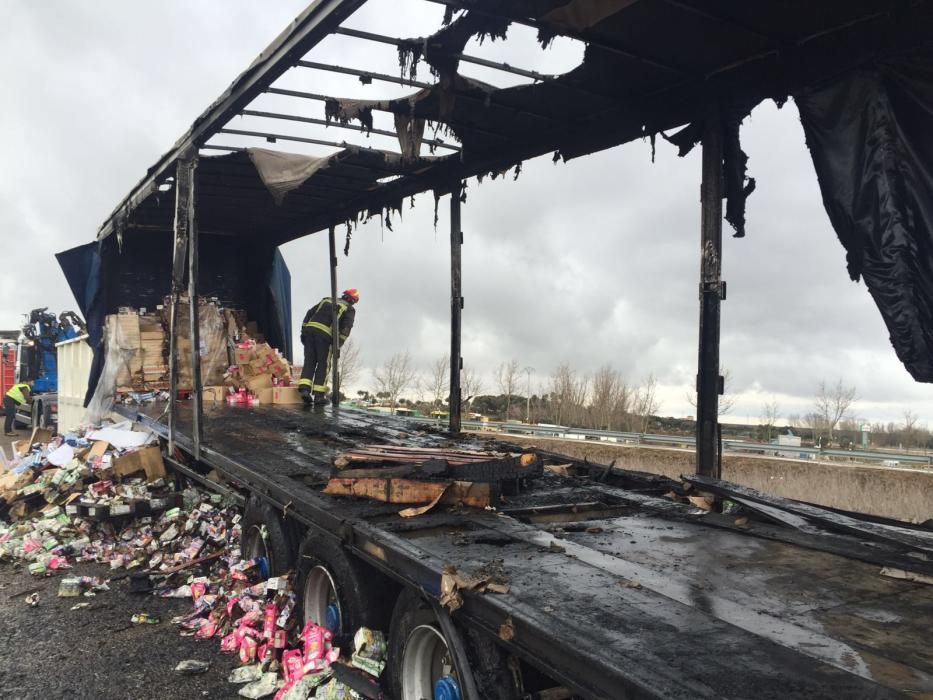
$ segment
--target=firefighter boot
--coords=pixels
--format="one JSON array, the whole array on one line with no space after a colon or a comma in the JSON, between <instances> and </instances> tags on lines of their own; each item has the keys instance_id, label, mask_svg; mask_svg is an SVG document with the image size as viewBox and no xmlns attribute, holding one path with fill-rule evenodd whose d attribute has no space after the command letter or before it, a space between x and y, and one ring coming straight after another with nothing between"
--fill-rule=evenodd
<instances>
[{"instance_id":1,"label":"firefighter boot","mask_svg":"<svg viewBox=\"0 0 933 700\"><path fill-rule=\"evenodd\" d=\"M300 385L298 391L300 396L305 405L307 406L311 405L312 401L311 391L309 386L304 385Z\"/></svg>"}]
</instances>

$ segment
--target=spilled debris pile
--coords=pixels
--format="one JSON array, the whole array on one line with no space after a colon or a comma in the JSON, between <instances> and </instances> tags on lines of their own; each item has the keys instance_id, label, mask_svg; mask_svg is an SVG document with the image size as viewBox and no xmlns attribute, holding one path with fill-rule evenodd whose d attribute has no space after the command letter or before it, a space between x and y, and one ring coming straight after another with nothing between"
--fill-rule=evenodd
<instances>
[{"instance_id":1,"label":"spilled debris pile","mask_svg":"<svg viewBox=\"0 0 933 700\"><path fill-rule=\"evenodd\" d=\"M171 490L160 451L151 434L130 430L129 421L79 433L71 433L53 437L51 430L35 428L29 439L12 443L12 456L3 455L0 470L0 518L18 521L34 514L39 520L49 520L62 516L80 516L98 518L106 516L151 514L170 507L168 496Z\"/></svg>"},{"instance_id":2,"label":"spilled debris pile","mask_svg":"<svg viewBox=\"0 0 933 700\"><path fill-rule=\"evenodd\" d=\"M485 452L434 448L413 448L398 446L372 445L341 453L334 461L332 475L324 490L327 494L359 497L389 503L417 505L400 511L401 517L412 517L426 513L439 504L484 508L494 507L507 497L518 493L528 481L543 475L543 459L533 451L518 453Z\"/></svg>"},{"instance_id":3,"label":"spilled debris pile","mask_svg":"<svg viewBox=\"0 0 933 700\"><path fill-rule=\"evenodd\" d=\"M265 558L244 560L240 556L241 512L218 495L186 487L166 472L158 446L147 444L149 436L118 426L55 438L37 431L8 464L3 477L22 484L4 491L4 518L0 522L0 561L20 563L34 576L59 576L58 597L81 599L110 591L115 581L126 581L130 592L192 601L191 611L173 619L183 635L217 642L220 652L237 655L242 665L231 674L229 682L241 684L239 695L250 698L274 697L281 699L383 697L377 681L385 666L386 642L383 633L360 628L353 639L336 640L331 632L302 618L294 588L294 576L270 577ZM80 562L98 563L111 569L109 577L71 575L70 569ZM163 620L141 609L127 622L140 625L159 625ZM206 664L188 660L179 664L179 673L204 672ZM41 605L38 593L24 599L27 605ZM74 611L89 604L75 601Z\"/></svg>"}]
</instances>

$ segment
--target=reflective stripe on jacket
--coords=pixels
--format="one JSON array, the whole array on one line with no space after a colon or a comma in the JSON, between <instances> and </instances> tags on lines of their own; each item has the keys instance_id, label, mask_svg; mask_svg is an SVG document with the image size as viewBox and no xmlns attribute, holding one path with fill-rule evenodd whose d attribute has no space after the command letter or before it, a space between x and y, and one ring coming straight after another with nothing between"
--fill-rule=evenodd
<instances>
[{"instance_id":1,"label":"reflective stripe on jacket","mask_svg":"<svg viewBox=\"0 0 933 700\"><path fill-rule=\"evenodd\" d=\"M302 324L303 328L312 328L325 333L330 337L333 317L333 307L331 297L325 297L315 306L309 309ZM337 299L337 312L339 336L341 344L345 341L351 332L355 317L355 310L352 305L342 299Z\"/></svg>"},{"instance_id":2,"label":"reflective stripe on jacket","mask_svg":"<svg viewBox=\"0 0 933 700\"><path fill-rule=\"evenodd\" d=\"M22 405L26 403L26 399L23 393L23 390L29 390L29 384L25 383L14 384L6 393L6 396L10 397L17 403Z\"/></svg>"}]
</instances>

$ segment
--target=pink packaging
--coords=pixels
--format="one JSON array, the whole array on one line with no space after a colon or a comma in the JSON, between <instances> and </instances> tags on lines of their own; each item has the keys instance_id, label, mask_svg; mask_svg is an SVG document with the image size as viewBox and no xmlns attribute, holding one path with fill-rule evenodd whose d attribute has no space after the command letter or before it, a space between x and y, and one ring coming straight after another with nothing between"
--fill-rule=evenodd
<instances>
[{"instance_id":1,"label":"pink packaging","mask_svg":"<svg viewBox=\"0 0 933 700\"><path fill-rule=\"evenodd\" d=\"M326 652L325 646L326 642L323 628L310 621L309 621L302 630L301 637L304 647L304 655L307 661L322 659Z\"/></svg>"},{"instance_id":2,"label":"pink packaging","mask_svg":"<svg viewBox=\"0 0 933 700\"><path fill-rule=\"evenodd\" d=\"M208 639L214 636L217 631L217 625L211 619L203 619L195 635L196 637L202 639Z\"/></svg>"},{"instance_id":3,"label":"pink packaging","mask_svg":"<svg viewBox=\"0 0 933 700\"><path fill-rule=\"evenodd\" d=\"M287 631L281 628L275 629L273 640L273 644L276 649L284 649L286 645L287 637Z\"/></svg>"},{"instance_id":4,"label":"pink packaging","mask_svg":"<svg viewBox=\"0 0 933 700\"><path fill-rule=\"evenodd\" d=\"M242 639L239 648L239 656L242 663L247 664L251 663L256 660L257 647L257 643L255 639L247 636Z\"/></svg>"},{"instance_id":5,"label":"pink packaging","mask_svg":"<svg viewBox=\"0 0 933 700\"><path fill-rule=\"evenodd\" d=\"M277 606L274 602L266 603L264 614L263 625L263 638L268 641L272 641L275 631L275 625L278 614Z\"/></svg>"},{"instance_id":6,"label":"pink packaging","mask_svg":"<svg viewBox=\"0 0 933 700\"><path fill-rule=\"evenodd\" d=\"M190 585L192 599L196 601L206 592L206 584L202 582L195 582Z\"/></svg>"},{"instance_id":7,"label":"pink packaging","mask_svg":"<svg viewBox=\"0 0 933 700\"><path fill-rule=\"evenodd\" d=\"M223 653L233 653L237 651L240 643L240 639L235 631L223 637L220 644L220 651Z\"/></svg>"},{"instance_id":8,"label":"pink packaging","mask_svg":"<svg viewBox=\"0 0 933 700\"><path fill-rule=\"evenodd\" d=\"M304 660L300 649L291 649L283 652L282 659L283 674L286 681L288 682L297 680L304 675L302 668L304 665Z\"/></svg>"}]
</instances>

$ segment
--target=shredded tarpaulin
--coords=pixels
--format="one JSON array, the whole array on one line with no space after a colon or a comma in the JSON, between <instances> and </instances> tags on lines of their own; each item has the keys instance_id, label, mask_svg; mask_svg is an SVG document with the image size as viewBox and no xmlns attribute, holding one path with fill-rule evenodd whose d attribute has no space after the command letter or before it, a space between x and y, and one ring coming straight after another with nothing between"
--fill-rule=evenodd
<instances>
[{"instance_id":1,"label":"shredded tarpaulin","mask_svg":"<svg viewBox=\"0 0 933 700\"><path fill-rule=\"evenodd\" d=\"M320 170L327 167L330 161L330 157L317 157L283 152L260 148L247 148L247 152L261 179L272 195L276 203L280 205L287 193L299 187L313 175Z\"/></svg>"},{"instance_id":2,"label":"shredded tarpaulin","mask_svg":"<svg viewBox=\"0 0 933 700\"><path fill-rule=\"evenodd\" d=\"M756 180L747 176L747 154L742 150L740 140L740 125L755 105L748 102L740 103L729 105L723 104L720 119L723 143L723 185L726 202L725 220L735 229L734 237L740 238L745 236L745 219L746 201L755 189ZM686 156L701 141L706 123L704 119L698 119L671 136L661 133L664 138L678 147L680 157Z\"/></svg>"},{"instance_id":3,"label":"shredded tarpaulin","mask_svg":"<svg viewBox=\"0 0 933 700\"><path fill-rule=\"evenodd\" d=\"M825 85L795 95L827 212L847 255L848 271L853 280L863 279L886 324L896 354L916 381L933 382L933 169L933 48L927 47L861 67Z\"/></svg>"},{"instance_id":4,"label":"shredded tarpaulin","mask_svg":"<svg viewBox=\"0 0 933 700\"><path fill-rule=\"evenodd\" d=\"M410 159L419 157L425 129L425 120L421 119L413 119L404 114L394 114L395 129L400 143L401 154L403 158Z\"/></svg>"}]
</instances>

